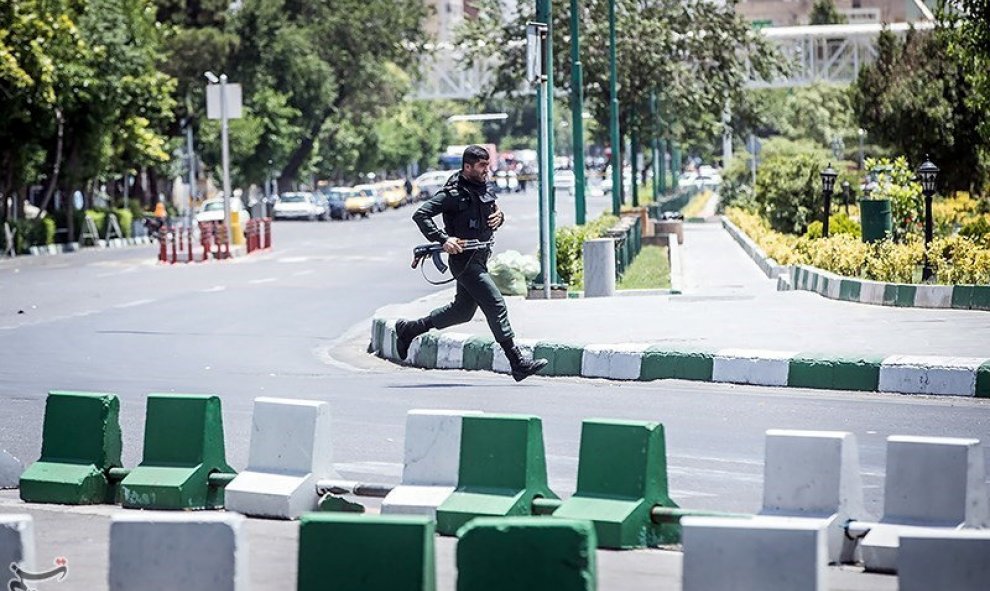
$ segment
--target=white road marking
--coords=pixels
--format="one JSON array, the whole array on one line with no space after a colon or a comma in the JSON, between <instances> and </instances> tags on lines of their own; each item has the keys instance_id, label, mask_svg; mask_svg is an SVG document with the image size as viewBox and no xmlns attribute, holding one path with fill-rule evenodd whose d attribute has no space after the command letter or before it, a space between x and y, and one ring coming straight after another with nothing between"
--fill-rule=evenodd
<instances>
[{"instance_id":1,"label":"white road marking","mask_svg":"<svg viewBox=\"0 0 990 591\"><path fill-rule=\"evenodd\" d=\"M133 301L126 303L113 306L119 309L134 307L139 306L146 304L155 302L157 300L151 299L141 299Z\"/></svg>"},{"instance_id":2,"label":"white road marking","mask_svg":"<svg viewBox=\"0 0 990 591\"><path fill-rule=\"evenodd\" d=\"M303 276L312 274L315 272L312 270L303 270L305 271L300 271L293 273L293 276Z\"/></svg>"},{"instance_id":3,"label":"white road marking","mask_svg":"<svg viewBox=\"0 0 990 591\"><path fill-rule=\"evenodd\" d=\"M252 284L261 284L275 282L277 278L271 277L267 278L250 280L249 283Z\"/></svg>"},{"instance_id":4,"label":"white road marking","mask_svg":"<svg viewBox=\"0 0 990 591\"><path fill-rule=\"evenodd\" d=\"M202 293L213 293L225 291L227 289L226 286L214 286L214 287L201 290Z\"/></svg>"}]
</instances>

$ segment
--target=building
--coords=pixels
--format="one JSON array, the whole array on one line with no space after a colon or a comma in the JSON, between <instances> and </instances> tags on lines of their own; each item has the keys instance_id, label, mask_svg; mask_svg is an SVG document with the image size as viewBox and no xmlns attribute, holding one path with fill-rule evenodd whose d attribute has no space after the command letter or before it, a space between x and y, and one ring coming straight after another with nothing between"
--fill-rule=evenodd
<instances>
[{"instance_id":1,"label":"building","mask_svg":"<svg viewBox=\"0 0 990 591\"><path fill-rule=\"evenodd\" d=\"M930 15L930 8L921 0L834 0L838 12L846 16L850 24L912 22L926 18L926 10ZM816 0L740 0L736 5L736 11L758 27L768 27L807 25Z\"/></svg>"}]
</instances>

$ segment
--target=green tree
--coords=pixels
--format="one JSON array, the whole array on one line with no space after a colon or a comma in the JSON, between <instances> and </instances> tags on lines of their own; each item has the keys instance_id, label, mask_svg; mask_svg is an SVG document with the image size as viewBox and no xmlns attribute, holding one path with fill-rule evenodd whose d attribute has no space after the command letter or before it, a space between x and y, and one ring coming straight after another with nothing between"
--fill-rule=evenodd
<instances>
[{"instance_id":1,"label":"green tree","mask_svg":"<svg viewBox=\"0 0 990 591\"><path fill-rule=\"evenodd\" d=\"M967 97L968 105L973 111L985 114L978 126L985 142L990 143L990 116L986 116L990 111L990 2L986 0L959 0L951 5L959 10L955 12L942 11L938 17L944 22L944 31L947 36L950 50L964 67L964 76L972 89Z\"/></svg>"},{"instance_id":2,"label":"green tree","mask_svg":"<svg viewBox=\"0 0 990 591\"><path fill-rule=\"evenodd\" d=\"M848 22L847 18L838 12L833 0L816 0L809 17L809 25L821 25L844 24Z\"/></svg>"}]
</instances>

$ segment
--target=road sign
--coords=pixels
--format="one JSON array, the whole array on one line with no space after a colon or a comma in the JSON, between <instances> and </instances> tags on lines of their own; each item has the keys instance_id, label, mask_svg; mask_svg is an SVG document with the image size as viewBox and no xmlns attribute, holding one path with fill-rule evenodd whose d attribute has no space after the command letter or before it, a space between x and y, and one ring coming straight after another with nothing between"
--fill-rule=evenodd
<instances>
[{"instance_id":1,"label":"road sign","mask_svg":"<svg viewBox=\"0 0 990 591\"><path fill-rule=\"evenodd\" d=\"M544 76L544 64L543 41L547 33L548 28L545 23L529 22L526 29L527 41L527 79L530 83L537 84L543 80Z\"/></svg>"},{"instance_id":2,"label":"road sign","mask_svg":"<svg viewBox=\"0 0 990 591\"><path fill-rule=\"evenodd\" d=\"M226 102L226 115L228 119L242 118L242 89L240 84L227 83L225 88ZM209 84L207 87L207 115L209 119L221 119L221 93L220 84Z\"/></svg>"}]
</instances>

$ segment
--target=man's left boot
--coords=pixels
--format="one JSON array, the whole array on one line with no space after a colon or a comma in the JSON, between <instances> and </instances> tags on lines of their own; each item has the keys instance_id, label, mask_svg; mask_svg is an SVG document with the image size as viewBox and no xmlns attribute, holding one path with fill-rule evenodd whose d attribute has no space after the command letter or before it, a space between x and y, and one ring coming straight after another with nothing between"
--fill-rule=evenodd
<instances>
[{"instance_id":1,"label":"man's left boot","mask_svg":"<svg viewBox=\"0 0 990 591\"><path fill-rule=\"evenodd\" d=\"M412 341L418 336L429 331L433 326L429 316L420 319L411 321L399 320L396 323L396 352L401 360L405 361Z\"/></svg>"},{"instance_id":2,"label":"man's left boot","mask_svg":"<svg viewBox=\"0 0 990 591\"><path fill-rule=\"evenodd\" d=\"M528 377L537 373L547 365L548 361L544 359L529 360L524 358L521 351L518 346L512 345L507 346L503 345L506 356L510 364L513 378L518 382Z\"/></svg>"}]
</instances>

